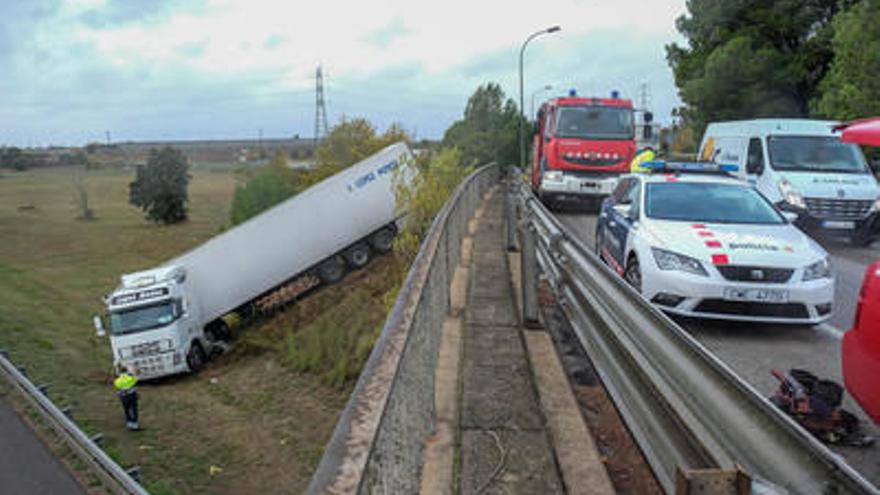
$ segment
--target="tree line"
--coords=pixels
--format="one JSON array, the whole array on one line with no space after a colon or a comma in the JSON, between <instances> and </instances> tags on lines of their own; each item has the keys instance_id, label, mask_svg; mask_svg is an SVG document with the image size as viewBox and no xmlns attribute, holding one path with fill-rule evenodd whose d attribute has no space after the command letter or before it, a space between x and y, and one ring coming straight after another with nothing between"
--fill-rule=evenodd
<instances>
[{"instance_id":1,"label":"tree line","mask_svg":"<svg viewBox=\"0 0 880 495\"><path fill-rule=\"evenodd\" d=\"M805 117L847 120L880 114L880 0L688 0L688 13L677 19L676 28L687 40L685 47L675 43L666 46L666 54L684 105L677 111L694 136L700 136L708 123L713 121L768 117Z\"/></svg>"}]
</instances>

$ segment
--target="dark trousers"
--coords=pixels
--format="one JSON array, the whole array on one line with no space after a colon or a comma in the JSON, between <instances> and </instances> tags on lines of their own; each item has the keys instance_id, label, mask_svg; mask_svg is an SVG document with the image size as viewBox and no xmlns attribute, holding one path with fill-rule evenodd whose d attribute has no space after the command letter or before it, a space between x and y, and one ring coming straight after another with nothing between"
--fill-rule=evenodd
<instances>
[{"instance_id":1,"label":"dark trousers","mask_svg":"<svg viewBox=\"0 0 880 495\"><path fill-rule=\"evenodd\" d=\"M120 393L120 398L125 414L127 423L138 423L137 392L128 392L126 393Z\"/></svg>"}]
</instances>

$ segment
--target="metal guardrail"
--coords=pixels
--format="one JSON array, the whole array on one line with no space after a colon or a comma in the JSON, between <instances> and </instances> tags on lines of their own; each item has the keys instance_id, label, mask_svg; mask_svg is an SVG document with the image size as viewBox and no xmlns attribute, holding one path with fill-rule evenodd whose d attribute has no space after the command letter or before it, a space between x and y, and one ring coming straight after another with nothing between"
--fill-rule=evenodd
<instances>
[{"instance_id":1,"label":"metal guardrail","mask_svg":"<svg viewBox=\"0 0 880 495\"><path fill-rule=\"evenodd\" d=\"M418 493L421 474L421 454L428 436L432 434L435 425L434 382L442 327L449 305L449 286L461 255L461 242L467 233L467 226L485 191L498 180L498 166L488 165L475 171L462 182L435 218L401 289L395 304L369 357L307 489L308 494L329 493L338 494L361 493Z\"/></svg>"},{"instance_id":2,"label":"metal guardrail","mask_svg":"<svg viewBox=\"0 0 880 495\"><path fill-rule=\"evenodd\" d=\"M550 214L525 185L515 187L523 222L523 249L532 242L538 247L535 258L547 277L580 340L590 356L612 398L664 489L674 493L676 469L731 468L742 465L753 477L801 494L880 494L878 489L771 403L663 313L645 300ZM537 284L537 276L523 279L523 286ZM530 301L524 295L524 314L528 314ZM523 264L530 258L523 253Z\"/></svg>"},{"instance_id":3,"label":"metal guardrail","mask_svg":"<svg viewBox=\"0 0 880 495\"><path fill-rule=\"evenodd\" d=\"M116 494L135 495L149 495L147 491L125 470L112 459L57 406L47 396L41 389L33 384L7 357L4 352L0 350L0 374L28 400L35 410L58 435L70 446L73 451L101 480L108 489Z\"/></svg>"}]
</instances>

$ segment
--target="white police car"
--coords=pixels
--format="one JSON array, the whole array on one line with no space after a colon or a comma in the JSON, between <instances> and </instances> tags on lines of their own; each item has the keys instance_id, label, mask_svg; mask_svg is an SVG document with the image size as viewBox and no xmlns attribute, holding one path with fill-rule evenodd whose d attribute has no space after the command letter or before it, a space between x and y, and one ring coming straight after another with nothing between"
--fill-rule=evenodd
<instances>
[{"instance_id":1,"label":"white police car","mask_svg":"<svg viewBox=\"0 0 880 495\"><path fill-rule=\"evenodd\" d=\"M831 316L834 285L827 254L822 247L798 229L751 185L727 175L733 166L691 163L667 163L656 161L646 164L653 173L624 175L610 197L604 201L597 223L596 242L597 254L649 300L667 312L692 317L788 323L820 323Z\"/></svg>"}]
</instances>

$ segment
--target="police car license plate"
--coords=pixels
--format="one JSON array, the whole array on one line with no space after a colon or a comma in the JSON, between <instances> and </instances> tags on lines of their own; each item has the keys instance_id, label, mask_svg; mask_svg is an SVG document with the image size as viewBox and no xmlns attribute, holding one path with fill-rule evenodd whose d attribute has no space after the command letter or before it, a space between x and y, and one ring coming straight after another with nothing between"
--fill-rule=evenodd
<instances>
[{"instance_id":1,"label":"police car license plate","mask_svg":"<svg viewBox=\"0 0 880 495\"><path fill-rule=\"evenodd\" d=\"M822 227L830 229L852 229L855 227L855 223L852 221L842 221L824 220L822 223Z\"/></svg>"},{"instance_id":2,"label":"police car license plate","mask_svg":"<svg viewBox=\"0 0 880 495\"><path fill-rule=\"evenodd\" d=\"M740 301L778 303L784 303L789 301L789 292L785 290L756 288L725 288L724 293L725 300Z\"/></svg>"}]
</instances>

